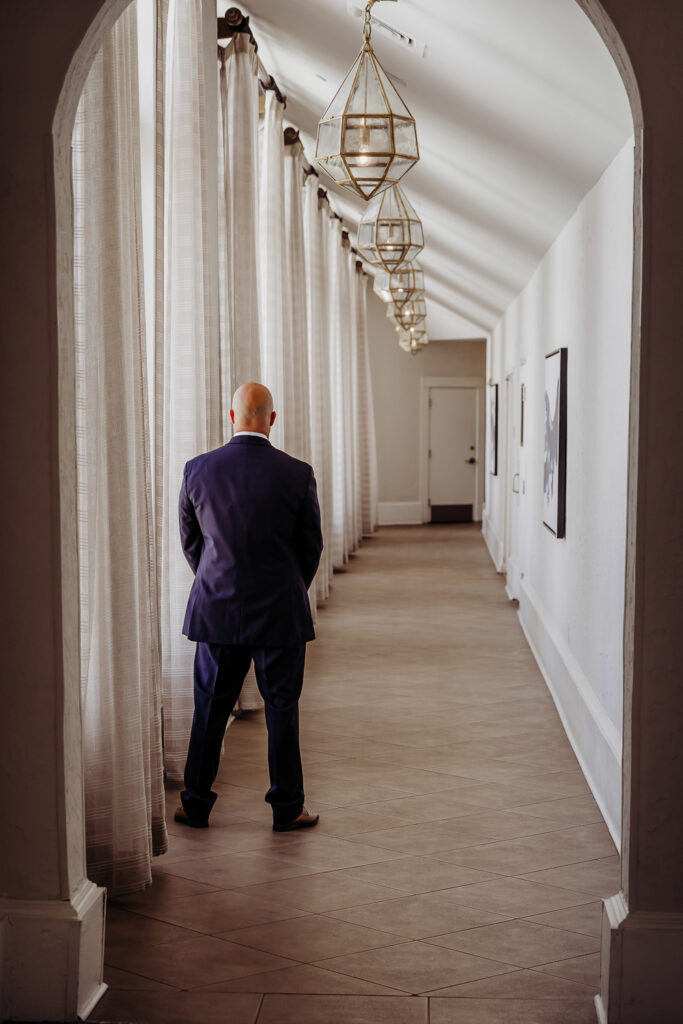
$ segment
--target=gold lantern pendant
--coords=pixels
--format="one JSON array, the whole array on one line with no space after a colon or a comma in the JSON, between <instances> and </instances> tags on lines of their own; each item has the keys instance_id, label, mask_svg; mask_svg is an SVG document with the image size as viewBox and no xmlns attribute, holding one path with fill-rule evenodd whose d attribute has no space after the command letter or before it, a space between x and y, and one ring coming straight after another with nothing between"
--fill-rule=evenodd
<instances>
[{"instance_id":1,"label":"gold lantern pendant","mask_svg":"<svg viewBox=\"0 0 683 1024\"><path fill-rule=\"evenodd\" d=\"M400 310L403 305L415 297L425 294L424 273L417 263L409 263L392 273L380 269L375 276L374 285L374 291L383 302L387 303L392 302L395 309Z\"/></svg>"},{"instance_id":2,"label":"gold lantern pendant","mask_svg":"<svg viewBox=\"0 0 683 1024\"><path fill-rule=\"evenodd\" d=\"M424 247L423 227L420 219L399 185L395 185L375 197L369 204L359 223L357 248L363 258L378 269L393 273L417 257Z\"/></svg>"},{"instance_id":3,"label":"gold lantern pendant","mask_svg":"<svg viewBox=\"0 0 683 1024\"><path fill-rule=\"evenodd\" d=\"M364 43L360 53L318 125L316 161L339 185L367 200L398 182L419 159L415 121L382 67L371 46L371 8L377 0L369 0L365 8Z\"/></svg>"},{"instance_id":4,"label":"gold lantern pendant","mask_svg":"<svg viewBox=\"0 0 683 1024\"><path fill-rule=\"evenodd\" d=\"M397 326L397 331L399 334L399 345L403 350L408 352L413 355L418 355L428 343L428 336L426 330L420 327L411 328L410 330L406 331Z\"/></svg>"},{"instance_id":5,"label":"gold lantern pendant","mask_svg":"<svg viewBox=\"0 0 683 1024\"><path fill-rule=\"evenodd\" d=\"M399 309L393 303L388 306L387 316L392 316L400 327L406 330L423 323L426 318L427 313L425 300L423 295L418 295L402 305Z\"/></svg>"}]
</instances>

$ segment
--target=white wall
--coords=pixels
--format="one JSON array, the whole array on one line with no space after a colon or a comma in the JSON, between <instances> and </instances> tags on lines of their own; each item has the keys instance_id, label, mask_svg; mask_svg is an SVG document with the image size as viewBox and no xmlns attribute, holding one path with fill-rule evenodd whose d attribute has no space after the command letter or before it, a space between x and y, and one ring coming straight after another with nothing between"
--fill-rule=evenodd
<instances>
[{"instance_id":1,"label":"white wall","mask_svg":"<svg viewBox=\"0 0 683 1024\"><path fill-rule=\"evenodd\" d=\"M506 479L505 378L513 373L514 447L519 445L519 381L522 374L527 386L525 446L510 453L519 463L522 487L512 543L522 624L547 680L575 750L614 837L619 837L621 812L622 666L632 274L633 139L629 141L583 201L544 259L537 272L494 330L489 351L488 376L499 385L501 404L499 420L499 476L488 475L484 532L495 561L499 561L505 537L505 497L513 481ZM543 525L544 407L544 356L560 347L568 348L568 411L566 537L558 541Z\"/></svg>"},{"instance_id":2,"label":"white wall","mask_svg":"<svg viewBox=\"0 0 683 1024\"><path fill-rule=\"evenodd\" d=\"M419 473L420 457L420 377L463 377L484 379L486 363L486 344L485 339L430 342L419 355L414 356L400 349L392 323L386 316L386 307L370 289L368 295L368 327L373 395L376 427L379 486L379 522L422 522Z\"/></svg>"}]
</instances>

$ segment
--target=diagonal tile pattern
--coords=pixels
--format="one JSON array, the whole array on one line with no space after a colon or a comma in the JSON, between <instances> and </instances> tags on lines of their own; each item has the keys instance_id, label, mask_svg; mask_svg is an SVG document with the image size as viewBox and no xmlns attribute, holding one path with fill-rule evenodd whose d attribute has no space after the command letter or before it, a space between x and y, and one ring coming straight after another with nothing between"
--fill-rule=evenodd
<instances>
[{"instance_id":1,"label":"diagonal tile pattern","mask_svg":"<svg viewBox=\"0 0 683 1024\"><path fill-rule=\"evenodd\" d=\"M172 822L178 792L168 792L170 850L156 865L151 889L109 904L105 977L110 989L89 1019L101 1022L295 1024L382 1024L580 1024L594 1020L593 995L598 986L601 898L619 889L619 859L574 756L542 679L475 525L385 528L353 557L346 572L336 575L331 601L319 612L318 641L309 646L301 725L308 804L321 812L321 825L311 833L273 834L263 796L267 781L263 714L243 717L231 726L216 791L220 794L208 831L194 833Z\"/></svg>"}]
</instances>

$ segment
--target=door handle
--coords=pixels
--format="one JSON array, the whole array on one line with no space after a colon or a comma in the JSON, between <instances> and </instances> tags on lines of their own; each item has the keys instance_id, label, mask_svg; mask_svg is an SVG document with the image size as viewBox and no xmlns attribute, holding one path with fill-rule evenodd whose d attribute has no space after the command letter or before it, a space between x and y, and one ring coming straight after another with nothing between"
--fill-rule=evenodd
<instances>
[{"instance_id":1,"label":"door handle","mask_svg":"<svg viewBox=\"0 0 683 1024\"><path fill-rule=\"evenodd\" d=\"M468 464L474 464L478 461L473 457L472 457L467 460L465 460L465 463Z\"/></svg>"},{"instance_id":2,"label":"door handle","mask_svg":"<svg viewBox=\"0 0 683 1024\"><path fill-rule=\"evenodd\" d=\"M520 475L519 473L515 473L513 477L512 484L512 489L513 493L520 493L519 486L515 486L515 480L519 481Z\"/></svg>"}]
</instances>

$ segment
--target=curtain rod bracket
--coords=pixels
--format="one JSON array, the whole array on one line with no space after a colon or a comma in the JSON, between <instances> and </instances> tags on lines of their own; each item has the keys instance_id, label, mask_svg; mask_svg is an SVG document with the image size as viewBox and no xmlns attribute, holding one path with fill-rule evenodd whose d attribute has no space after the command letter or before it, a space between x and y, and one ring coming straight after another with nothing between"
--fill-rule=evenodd
<instances>
[{"instance_id":1,"label":"curtain rod bracket","mask_svg":"<svg viewBox=\"0 0 683 1024\"><path fill-rule=\"evenodd\" d=\"M224 17L217 18L217 39L231 39L235 34L244 33L249 35L250 40L257 52L258 46L251 30L249 16L244 15L242 11L236 7L231 7L227 11Z\"/></svg>"},{"instance_id":2,"label":"curtain rod bracket","mask_svg":"<svg viewBox=\"0 0 683 1024\"><path fill-rule=\"evenodd\" d=\"M286 96L283 95L277 85L272 75L270 75L267 81L261 83L265 91L273 90L278 101L286 108Z\"/></svg>"}]
</instances>

